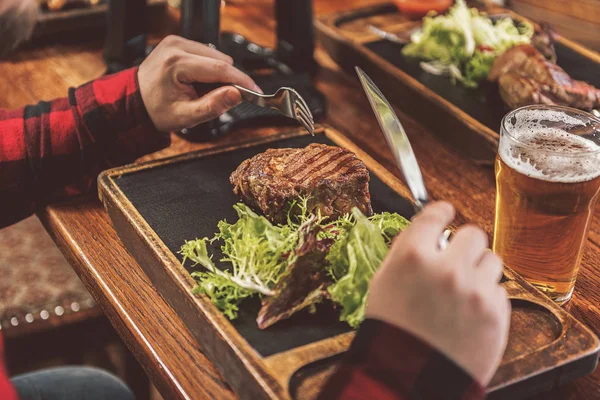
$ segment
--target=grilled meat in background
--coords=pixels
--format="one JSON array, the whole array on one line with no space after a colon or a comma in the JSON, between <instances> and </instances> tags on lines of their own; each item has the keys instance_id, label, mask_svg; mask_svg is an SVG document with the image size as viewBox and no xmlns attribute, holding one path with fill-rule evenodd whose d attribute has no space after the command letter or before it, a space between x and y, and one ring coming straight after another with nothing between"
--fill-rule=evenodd
<instances>
[{"instance_id":1,"label":"grilled meat in background","mask_svg":"<svg viewBox=\"0 0 600 400\"><path fill-rule=\"evenodd\" d=\"M496 82L497 80L502 99L512 109L527 105L535 104L564 105L588 111L600 106L600 90L585 82L572 79L562 68L548 60L536 49L530 45L520 45L506 51L496 59L489 74L489 80Z\"/></svg>"},{"instance_id":2,"label":"grilled meat in background","mask_svg":"<svg viewBox=\"0 0 600 400\"><path fill-rule=\"evenodd\" d=\"M245 161L232 173L230 179L235 194L240 196L246 204L260 210L270 220L277 223L286 223L289 204L302 196L309 196L308 208L310 213L320 212L322 216L326 216L335 219L351 211L353 207L359 208L364 215L372 216L372 210L368 185L370 179L368 170L355 154L343 148L318 144L312 144L304 148L270 149Z\"/></svg>"},{"instance_id":3,"label":"grilled meat in background","mask_svg":"<svg viewBox=\"0 0 600 400\"><path fill-rule=\"evenodd\" d=\"M540 29L536 30L531 40L531 45L541 53L547 59L553 63L556 63L557 58L554 45L555 39L555 34L553 30L549 25L545 23L541 23Z\"/></svg>"}]
</instances>

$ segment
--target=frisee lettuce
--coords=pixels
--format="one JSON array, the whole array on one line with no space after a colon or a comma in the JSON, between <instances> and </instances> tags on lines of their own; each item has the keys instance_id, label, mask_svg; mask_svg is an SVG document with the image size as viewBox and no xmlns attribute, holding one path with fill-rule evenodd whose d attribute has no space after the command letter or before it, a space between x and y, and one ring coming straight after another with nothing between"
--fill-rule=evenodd
<instances>
[{"instance_id":1,"label":"frisee lettuce","mask_svg":"<svg viewBox=\"0 0 600 400\"><path fill-rule=\"evenodd\" d=\"M245 205L240 203L233 206L238 215L238 219L233 225L224 220L219 222L217 232L210 242L221 241L223 257L220 261L230 264L230 270L220 270L214 264L207 251L207 238L186 241L180 250L184 263L188 260L193 262L193 266L203 266L207 271L196 271L191 274L199 283L193 292L207 294L213 303L231 319L237 317L238 305L243 299L257 294L272 295L272 288L288 265L282 255L291 252L296 245L297 235L289 226L274 226L264 217L258 215Z\"/></svg>"},{"instance_id":2,"label":"frisee lettuce","mask_svg":"<svg viewBox=\"0 0 600 400\"><path fill-rule=\"evenodd\" d=\"M450 76L453 82L458 81L467 87L477 87L480 82L486 79L496 56L508 49L520 44L530 44L534 31L533 27L530 23L522 22L517 27L511 18L503 18L494 23L491 19L474 8L469 9L464 0L457 0L455 4L446 15L432 16L426 16L423 20L422 28L411 36L411 43L405 46L402 51L405 56L424 60L420 66L429 73L440 75L444 74Z\"/></svg>"},{"instance_id":3,"label":"frisee lettuce","mask_svg":"<svg viewBox=\"0 0 600 400\"><path fill-rule=\"evenodd\" d=\"M204 270L191 272L197 283L193 293L205 294L230 320L237 317L240 303L248 297L274 295L273 288L287 269L295 260L295 249L301 245L302 231L307 226L319 226L318 239L333 239L334 243L327 257L327 265L323 266L334 281L329 290L332 300L341 307L340 319L355 327L363 320L369 281L387 253L389 242L410 223L399 214L386 212L367 218L358 209L334 221L308 213L308 198L302 198L290 204L290 210L296 207L295 217L291 212L285 225L274 225L242 203L234 205L239 218L233 225L224 220L219 222L218 231L212 239L205 238L188 241L181 247L180 253L183 257L183 262L192 261L192 267L201 266ZM207 249L207 242L220 242L223 255L221 261L231 266L227 271L216 267Z\"/></svg>"}]
</instances>

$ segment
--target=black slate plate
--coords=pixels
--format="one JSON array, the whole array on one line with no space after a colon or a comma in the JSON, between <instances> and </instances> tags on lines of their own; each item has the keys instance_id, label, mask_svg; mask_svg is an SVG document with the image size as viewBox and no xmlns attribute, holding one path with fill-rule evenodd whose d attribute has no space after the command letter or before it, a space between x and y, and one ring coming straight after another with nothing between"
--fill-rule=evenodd
<instances>
[{"instance_id":1,"label":"black slate plate","mask_svg":"<svg viewBox=\"0 0 600 400\"><path fill-rule=\"evenodd\" d=\"M304 147L311 143L333 144L324 134L315 137L301 136L205 157L193 159L127 174L115 180L116 184L172 253L181 259L177 252L185 240L213 236L219 220L236 221L236 215L232 207L238 200L233 193L228 176L242 161L269 148ZM315 314L302 312L265 330L258 329L255 319L260 305L256 298L242 303L238 319L231 321L240 334L264 357L327 338L350 330L347 324L339 322L337 312L328 304L319 305ZM374 211L396 211L408 218L412 216L413 210L411 203L396 193L372 173L370 187ZM215 253L214 260L218 260L220 256L218 247L209 250ZM226 265L216 263L221 269Z\"/></svg>"}]
</instances>

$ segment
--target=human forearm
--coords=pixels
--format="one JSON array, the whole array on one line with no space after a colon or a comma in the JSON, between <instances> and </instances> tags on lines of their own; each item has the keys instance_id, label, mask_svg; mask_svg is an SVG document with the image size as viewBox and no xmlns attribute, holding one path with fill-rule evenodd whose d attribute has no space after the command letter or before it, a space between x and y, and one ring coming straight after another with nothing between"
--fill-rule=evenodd
<instances>
[{"instance_id":1,"label":"human forearm","mask_svg":"<svg viewBox=\"0 0 600 400\"><path fill-rule=\"evenodd\" d=\"M105 77L69 91L69 97L46 102L12 111L0 110L0 202L3 211L0 215L0 226L11 224L34 212L36 208L50 201L89 190L99 172L107 167L132 161L144 154L155 151L169 144L168 137L156 131L146 112L139 90L135 68L115 75Z\"/></svg>"}]
</instances>

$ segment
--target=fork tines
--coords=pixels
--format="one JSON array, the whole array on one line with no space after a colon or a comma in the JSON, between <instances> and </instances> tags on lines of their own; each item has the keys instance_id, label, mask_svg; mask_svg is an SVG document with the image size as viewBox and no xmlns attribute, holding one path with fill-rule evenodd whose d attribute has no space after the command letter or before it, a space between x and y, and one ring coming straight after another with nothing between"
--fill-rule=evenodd
<instances>
[{"instance_id":1,"label":"fork tines","mask_svg":"<svg viewBox=\"0 0 600 400\"><path fill-rule=\"evenodd\" d=\"M299 95L293 105L295 118L299 121L310 134L314 136L314 120L311 112L309 108L303 99Z\"/></svg>"},{"instance_id":2,"label":"fork tines","mask_svg":"<svg viewBox=\"0 0 600 400\"><path fill-rule=\"evenodd\" d=\"M240 91L244 100L261 107L271 108L277 110L285 116L295 119L302 124L309 133L314 136L314 120L310 109L304 100L294 89L287 87L281 87L274 94L270 95L261 94L237 85L232 85Z\"/></svg>"}]
</instances>

